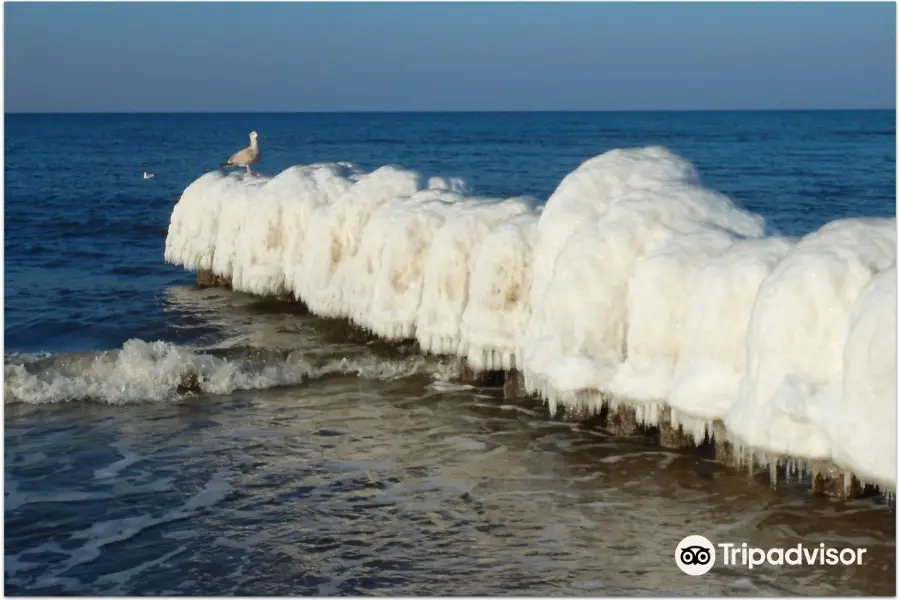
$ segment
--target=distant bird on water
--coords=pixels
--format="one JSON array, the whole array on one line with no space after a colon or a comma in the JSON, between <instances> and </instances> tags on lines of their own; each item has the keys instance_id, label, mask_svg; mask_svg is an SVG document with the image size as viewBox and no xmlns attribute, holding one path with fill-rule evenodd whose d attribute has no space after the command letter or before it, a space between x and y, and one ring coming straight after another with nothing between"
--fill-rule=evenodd
<instances>
[{"instance_id":1,"label":"distant bird on water","mask_svg":"<svg viewBox=\"0 0 900 600\"><path fill-rule=\"evenodd\" d=\"M250 146L232 155L226 162L220 163L220 167L246 167L248 175L257 175L251 170L250 166L258 163L261 157L261 153L258 147L257 141L258 133L252 130L249 135L250 141Z\"/></svg>"},{"instance_id":2,"label":"distant bird on water","mask_svg":"<svg viewBox=\"0 0 900 600\"><path fill-rule=\"evenodd\" d=\"M152 179L154 176L154 174L153 173L149 173L145 171L143 174L143 179L148 180L148 179Z\"/></svg>"}]
</instances>

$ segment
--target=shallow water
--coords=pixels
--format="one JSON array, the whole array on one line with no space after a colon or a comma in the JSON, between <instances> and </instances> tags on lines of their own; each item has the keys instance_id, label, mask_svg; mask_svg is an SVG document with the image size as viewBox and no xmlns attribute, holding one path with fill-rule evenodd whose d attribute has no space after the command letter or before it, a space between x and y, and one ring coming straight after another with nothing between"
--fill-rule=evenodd
<instances>
[{"instance_id":1,"label":"shallow water","mask_svg":"<svg viewBox=\"0 0 900 600\"><path fill-rule=\"evenodd\" d=\"M643 438L620 439L580 424L551 419L540 402L504 400L500 390L467 386L447 380L448 366L435 359L411 359L403 349L357 343L349 350L325 344L340 333L332 323L286 311L290 306L220 290L170 290L200 314L215 314L243 343L281 329L280 344L317 349L367 365L360 375L334 374L292 387L121 406L87 401L48 405L7 404L6 447L6 593L75 594L442 594L894 594L895 532L892 512L870 500L845 503L812 497L802 483L772 489L762 480L707 460L694 451L668 451ZM688 534L766 548L796 545L868 548L861 567L718 568L701 578L682 575L673 563L675 545ZM411 361L417 366L406 371L375 367Z\"/></svg>"}]
</instances>

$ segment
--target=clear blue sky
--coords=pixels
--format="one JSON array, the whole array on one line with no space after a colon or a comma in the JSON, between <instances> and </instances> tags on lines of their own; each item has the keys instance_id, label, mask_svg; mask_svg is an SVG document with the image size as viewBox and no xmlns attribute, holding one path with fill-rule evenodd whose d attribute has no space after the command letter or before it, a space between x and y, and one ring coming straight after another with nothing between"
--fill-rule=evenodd
<instances>
[{"instance_id":1,"label":"clear blue sky","mask_svg":"<svg viewBox=\"0 0 900 600\"><path fill-rule=\"evenodd\" d=\"M644 110L667 109L894 108L896 12L894 3L589 4L316 3L163 3L5 3L5 99L7 112L448 110Z\"/></svg>"}]
</instances>

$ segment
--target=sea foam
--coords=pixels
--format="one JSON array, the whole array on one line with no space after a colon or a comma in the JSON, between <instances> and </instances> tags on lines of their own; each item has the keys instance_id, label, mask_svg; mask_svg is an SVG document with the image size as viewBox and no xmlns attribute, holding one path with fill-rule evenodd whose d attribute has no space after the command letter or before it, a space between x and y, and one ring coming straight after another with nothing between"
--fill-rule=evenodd
<instances>
[{"instance_id":1,"label":"sea foam","mask_svg":"<svg viewBox=\"0 0 900 600\"><path fill-rule=\"evenodd\" d=\"M147 342L135 339L125 343L120 350L53 355L31 360L8 356L4 368L4 401L8 404L24 403L41 404L86 400L109 404L175 401L195 393L226 394L240 390L252 390L291 386L331 374L352 374L369 379L390 380L425 372L438 378L446 367L427 363L422 355L393 360L380 359L374 356L319 360L298 351L263 351L247 348L232 348L216 351L185 347L162 341Z\"/></svg>"}]
</instances>

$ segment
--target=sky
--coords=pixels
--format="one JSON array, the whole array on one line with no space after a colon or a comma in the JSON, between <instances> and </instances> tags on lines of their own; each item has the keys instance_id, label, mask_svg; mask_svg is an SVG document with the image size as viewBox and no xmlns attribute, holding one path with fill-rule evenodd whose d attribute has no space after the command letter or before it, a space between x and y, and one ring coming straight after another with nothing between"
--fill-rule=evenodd
<instances>
[{"instance_id":1,"label":"sky","mask_svg":"<svg viewBox=\"0 0 900 600\"><path fill-rule=\"evenodd\" d=\"M5 3L5 112L100 112L576 110L701 110L895 108L896 10L894 3L479 3Z\"/></svg>"}]
</instances>

